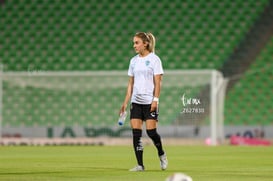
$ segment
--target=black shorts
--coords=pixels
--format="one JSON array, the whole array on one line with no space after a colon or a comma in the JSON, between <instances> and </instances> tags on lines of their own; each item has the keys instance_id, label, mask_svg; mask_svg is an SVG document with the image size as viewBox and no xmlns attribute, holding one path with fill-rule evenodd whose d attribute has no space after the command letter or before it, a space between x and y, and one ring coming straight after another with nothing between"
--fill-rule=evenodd
<instances>
[{"instance_id":1,"label":"black shorts","mask_svg":"<svg viewBox=\"0 0 273 181\"><path fill-rule=\"evenodd\" d=\"M130 119L140 119L144 121L149 120L147 119L152 119L158 121L158 117L159 113L158 112L158 107L156 111L154 111L150 112L151 106L151 104L146 104L144 105L140 104L132 103L130 109Z\"/></svg>"}]
</instances>

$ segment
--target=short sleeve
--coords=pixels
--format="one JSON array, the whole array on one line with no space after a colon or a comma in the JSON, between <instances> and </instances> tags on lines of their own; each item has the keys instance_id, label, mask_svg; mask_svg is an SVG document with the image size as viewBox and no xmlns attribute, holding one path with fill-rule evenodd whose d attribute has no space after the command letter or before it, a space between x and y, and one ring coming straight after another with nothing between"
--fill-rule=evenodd
<instances>
[{"instance_id":1,"label":"short sleeve","mask_svg":"<svg viewBox=\"0 0 273 181\"><path fill-rule=\"evenodd\" d=\"M133 69L133 57L130 61L129 67L128 70L128 76L132 76L130 77L134 76Z\"/></svg>"},{"instance_id":2,"label":"short sleeve","mask_svg":"<svg viewBox=\"0 0 273 181\"><path fill-rule=\"evenodd\" d=\"M158 56L155 60L154 71L154 75L164 74L163 67L162 68L162 63L159 57Z\"/></svg>"}]
</instances>

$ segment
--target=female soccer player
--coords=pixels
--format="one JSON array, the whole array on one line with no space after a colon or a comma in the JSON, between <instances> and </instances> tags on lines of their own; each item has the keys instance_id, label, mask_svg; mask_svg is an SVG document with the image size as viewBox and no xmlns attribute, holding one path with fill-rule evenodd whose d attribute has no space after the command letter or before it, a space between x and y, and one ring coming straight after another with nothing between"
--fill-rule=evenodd
<instances>
[{"instance_id":1,"label":"female soccer player","mask_svg":"<svg viewBox=\"0 0 273 181\"><path fill-rule=\"evenodd\" d=\"M143 146L141 140L142 134L142 130L143 122L147 123L146 124L146 130L147 134L152 140L154 144L157 149L160 162L161 169L164 170L167 168L168 163L166 155L162 147L161 137L157 132L158 110L159 100L161 85L161 81L163 73L162 63L160 59L155 53L155 37L150 33L138 32L140 33L136 33L133 39L133 46L137 55L133 57L130 61L128 72L129 78L125 99L123 103L119 113L123 113L126 109L129 99L131 99L130 114L130 121L132 130L134 151L138 165L129 171L144 171L145 169L143 162Z\"/></svg>"}]
</instances>

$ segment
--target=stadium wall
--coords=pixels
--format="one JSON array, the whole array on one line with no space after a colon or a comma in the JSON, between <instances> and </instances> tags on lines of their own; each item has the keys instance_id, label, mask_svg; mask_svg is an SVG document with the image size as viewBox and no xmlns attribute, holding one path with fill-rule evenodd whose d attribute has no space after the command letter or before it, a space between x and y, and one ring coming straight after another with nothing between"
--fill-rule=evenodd
<instances>
[{"instance_id":1,"label":"stadium wall","mask_svg":"<svg viewBox=\"0 0 273 181\"><path fill-rule=\"evenodd\" d=\"M59 138L88 138L109 137L113 137L126 138L131 137L131 130L128 126L120 127L97 127L99 128L91 127L83 127L79 126L69 127L22 127L18 128L12 127L3 127L3 138ZM159 126L159 131L163 137L169 137L185 139L204 139L209 137L210 133L210 126L202 126L198 128L194 126ZM225 138L227 138L233 135L241 136L250 138L255 137L273 138L273 126L269 126L265 127L256 125L258 126L224 126ZM146 134L144 132L144 137Z\"/></svg>"}]
</instances>

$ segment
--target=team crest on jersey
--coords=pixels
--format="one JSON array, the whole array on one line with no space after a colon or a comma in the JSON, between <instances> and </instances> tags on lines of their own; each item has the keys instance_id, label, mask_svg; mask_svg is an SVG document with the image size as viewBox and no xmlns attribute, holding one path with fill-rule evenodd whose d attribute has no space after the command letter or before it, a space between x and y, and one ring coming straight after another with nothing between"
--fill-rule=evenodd
<instances>
[{"instance_id":1,"label":"team crest on jersey","mask_svg":"<svg viewBox=\"0 0 273 181\"><path fill-rule=\"evenodd\" d=\"M148 59L145 63L147 67L148 65L149 67L150 62Z\"/></svg>"}]
</instances>

